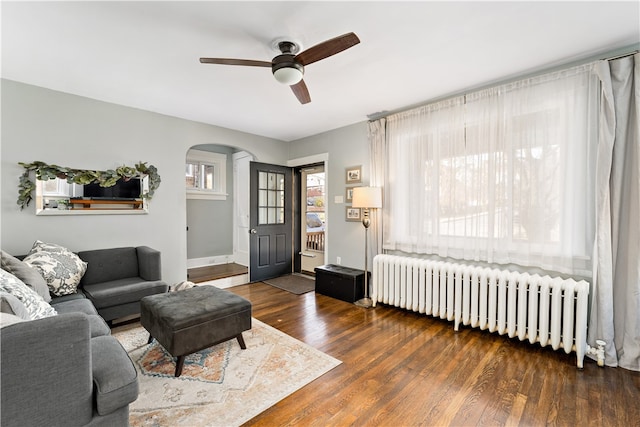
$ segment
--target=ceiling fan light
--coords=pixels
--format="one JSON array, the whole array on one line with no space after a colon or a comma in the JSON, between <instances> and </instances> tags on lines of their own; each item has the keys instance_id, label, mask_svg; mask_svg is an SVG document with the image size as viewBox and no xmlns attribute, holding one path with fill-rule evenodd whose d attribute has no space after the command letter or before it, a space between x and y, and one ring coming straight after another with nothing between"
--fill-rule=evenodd
<instances>
[{"instance_id":1,"label":"ceiling fan light","mask_svg":"<svg viewBox=\"0 0 640 427\"><path fill-rule=\"evenodd\" d=\"M299 68L293 67L283 67L273 71L273 74L277 81L283 84L290 85L288 86L294 85L301 81L303 77L303 72Z\"/></svg>"}]
</instances>

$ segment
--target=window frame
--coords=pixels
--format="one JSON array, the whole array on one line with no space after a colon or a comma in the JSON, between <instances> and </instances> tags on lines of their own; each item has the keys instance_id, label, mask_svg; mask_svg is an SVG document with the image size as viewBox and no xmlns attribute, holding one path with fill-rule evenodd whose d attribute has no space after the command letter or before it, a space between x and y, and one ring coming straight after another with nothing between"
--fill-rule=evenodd
<instances>
[{"instance_id":1,"label":"window frame","mask_svg":"<svg viewBox=\"0 0 640 427\"><path fill-rule=\"evenodd\" d=\"M196 165L198 169L204 166L212 166L214 170L214 189L193 188L187 187L185 183L187 199L200 200L226 200L228 195L226 188L226 178L227 154L211 152L194 149L190 149L187 154L185 167L190 164Z\"/></svg>"}]
</instances>

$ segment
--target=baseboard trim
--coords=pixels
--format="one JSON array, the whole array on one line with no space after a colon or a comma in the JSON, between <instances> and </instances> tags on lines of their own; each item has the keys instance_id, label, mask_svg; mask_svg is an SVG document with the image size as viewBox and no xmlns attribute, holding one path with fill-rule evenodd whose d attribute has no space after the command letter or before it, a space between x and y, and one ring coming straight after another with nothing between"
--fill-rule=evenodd
<instances>
[{"instance_id":1,"label":"baseboard trim","mask_svg":"<svg viewBox=\"0 0 640 427\"><path fill-rule=\"evenodd\" d=\"M191 259L187 259L187 269L193 268L231 263L235 262L235 258L233 254L228 254L226 255L221 255Z\"/></svg>"},{"instance_id":2,"label":"baseboard trim","mask_svg":"<svg viewBox=\"0 0 640 427\"><path fill-rule=\"evenodd\" d=\"M223 289L245 284L249 283L249 274L240 274L242 275L237 275L209 281L198 283L196 284L199 286L207 285L211 286L215 286L221 289Z\"/></svg>"}]
</instances>

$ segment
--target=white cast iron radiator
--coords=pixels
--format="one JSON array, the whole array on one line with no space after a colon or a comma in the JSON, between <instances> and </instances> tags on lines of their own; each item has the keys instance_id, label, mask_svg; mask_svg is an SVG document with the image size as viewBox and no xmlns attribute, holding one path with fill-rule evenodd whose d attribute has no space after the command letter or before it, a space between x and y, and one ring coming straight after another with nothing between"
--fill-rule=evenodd
<instances>
[{"instance_id":1,"label":"white cast iron radiator","mask_svg":"<svg viewBox=\"0 0 640 427\"><path fill-rule=\"evenodd\" d=\"M378 302L453 321L456 332L461 324L487 330L534 343L539 342L542 347L549 345L555 350L562 347L567 354L572 351L576 351L578 368L582 368L587 346L586 339L589 284L585 281L549 277L454 263L391 255L376 255L373 262L372 279L372 296L374 307Z\"/></svg>"}]
</instances>

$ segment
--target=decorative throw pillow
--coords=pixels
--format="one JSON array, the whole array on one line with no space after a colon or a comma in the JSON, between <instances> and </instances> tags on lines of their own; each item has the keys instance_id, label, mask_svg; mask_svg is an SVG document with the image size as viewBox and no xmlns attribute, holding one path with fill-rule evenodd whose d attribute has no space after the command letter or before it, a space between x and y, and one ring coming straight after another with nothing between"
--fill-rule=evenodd
<instances>
[{"instance_id":1,"label":"decorative throw pillow","mask_svg":"<svg viewBox=\"0 0 640 427\"><path fill-rule=\"evenodd\" d=\"M4 251L0 251L0 260L1 268L15 276L38 293L46 302L50 302L51 298L47 284L41 274L35 269Z\"/></svg>"},{"instance_id":2,"label":"decorative throw pillow","mask_svg":"<svg viewBox=\"0 0 640 427\"><path fill-rule=\"evenodd\" d=\"M9 326L13 324L22 322L24 320L17 316L11 314L5 313L0 312L0 328L5 328L3 327Z\"/></svg>"},{"instance_id":3,"label":"decorative throw pillow","mask_svg":"<svg viewBox=\"0 0 640 427\"><path fill-rule=\"evenodd\" d=\"M43 298L17 278L11 274L1 269L0 270L0 290L11 294L20 300L24 305L29 314L30 318L33 320L53 316L57 314L56 310L52 306L45 302Z\"/></svg>"},{"instance_id":4,"label":"decorative throw pillow","mask_svg":"<svg viewBox=\"0 0 640 427\"><path fill-rule=\"evenodd\" d=\"M37 269L46 281L50 291L54 295L59 296L72 294L77 292L77 288L81 279L86 271L87 263L83 261L75 254L62 246L36 241L31 250L24 260L25 263Z\"/></svg>"},{"instance_id":5,"label":"decorative throw pillow","mask_svg":"<svg viewBox=\"0 0 640 427\"><path fill-rule=\"evenodd\" d=\"M15 315L25 320L29 320L31 319L30 315L25 306L18 298L8 292L0 291L0 312Z\"/></svg>"}]
</instances>

